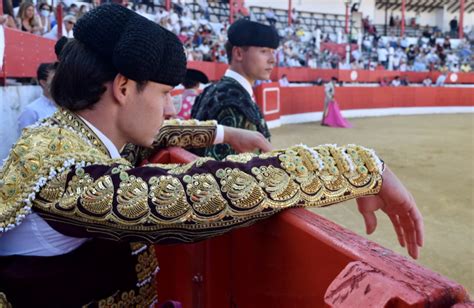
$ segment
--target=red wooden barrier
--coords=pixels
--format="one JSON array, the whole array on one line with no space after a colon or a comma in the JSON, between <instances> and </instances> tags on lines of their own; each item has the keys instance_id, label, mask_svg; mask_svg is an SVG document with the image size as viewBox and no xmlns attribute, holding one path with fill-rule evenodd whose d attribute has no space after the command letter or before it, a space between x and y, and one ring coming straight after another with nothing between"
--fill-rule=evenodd
<instances>
[{"instance_id":1,"label":"red wooden barrier","mask_svg":"<svg viewBox=\"0 0 474 308\"><path fill-rule=\"evenodd\" d=\"M248 228L239 229L225 235L194 244L157 246L157 254L161 270L157 277L160 302L170 299L179 301L186 307L351 307L445 307L469 305L469 298L464 288L456 283L362 237L304 209L291 209ZM171 148L150 160L154 162L181 162L192 158L181 149Z\"/></svg>"},{"instance_id":2,"label":"red wooden barrier","mask_svg":"<svg viewBox=\"0 0 474 308\"><path fill-rule=\"evenodd\" d=\"M5 28L5 40L6 44L5 49L5 75L9 78L14 77L18 78L25 77L36 77L36 73L39 63L52 62L56 61L54 50L55 41L17 30L8 28Z\"/></svg>"},{"instance_id":3,"label":"red wooden barrier","mask_svg":"<svg viewBox=\"0 0 474 308\"><path fill-rule=\"evenodd\" d=\"M339 104L342 110L355 109L380 108L405 107L424 107L429 106L433 107L450 106L474 106L474 88L447 88L443 87L439 88L433 87L426 88L418 87L337 87L335 97ZM314 86L310 87L284 87L280 88L280 101L281 111L280 115L287 115L304 113L322 111L324 99L324 88L320 86Z\"/></svg>"}]
</instances>

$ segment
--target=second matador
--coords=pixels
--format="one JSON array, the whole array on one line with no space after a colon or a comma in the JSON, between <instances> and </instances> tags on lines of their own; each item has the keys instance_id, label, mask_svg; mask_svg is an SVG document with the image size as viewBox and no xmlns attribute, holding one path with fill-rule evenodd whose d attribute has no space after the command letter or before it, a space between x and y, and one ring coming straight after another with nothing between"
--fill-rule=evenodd
<instances>
[{"instance_id":1,"label":"second matador","mask_svg":"<svg viewBox=\"0 0 474 308\"><path fill-rule=\"evenodd\" d=\"M268 80L276 61L274 53L279 44L279 35L273 27L242 19L232 24L228 31L228 41L225 45L230 66L221 80L215 84L207 87L201 95L197 97L191 113L192 118L200 120L216 120L223 125L257 131L263 134L266 138L270 140L270 133L261 111L255 101L252 88L256 80ZM236 154L235 150L228 144L219 144L197 152L201 155L222 159L231 154Z\"/></svg>"}]
</instances>

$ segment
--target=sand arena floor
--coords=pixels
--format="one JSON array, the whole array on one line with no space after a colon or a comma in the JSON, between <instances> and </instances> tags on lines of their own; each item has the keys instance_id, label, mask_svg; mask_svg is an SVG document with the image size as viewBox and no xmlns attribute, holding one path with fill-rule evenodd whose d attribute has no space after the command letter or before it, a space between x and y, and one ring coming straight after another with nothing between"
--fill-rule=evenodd
<instances>
[{"instance_id":1,"label":"sand arena floor","mask_svg":"<svg viewBox=\"0 0 474 308\"><path fill-rule=\"evenodd\" d=\"M429 115L350 119L355 128L343 129L321 127L319 122L304 124L286 125L272 130L272 142L277 149L299 143L314 145L328 143L346 144L351 143L364 145L375 149L413 194L424 217L425 227L425 243L418 262L427 267L452 279L466 287L472 298L474 294L474 125L474 114L456 114L452 115ZM311 210L351 230L407 257L406 251L399 245L389 219L382 212L377 216L379 224L374 234L366 236L363 220L357 209L356 203L352 200L339 205Z\"/></svg>"}]
</instances>

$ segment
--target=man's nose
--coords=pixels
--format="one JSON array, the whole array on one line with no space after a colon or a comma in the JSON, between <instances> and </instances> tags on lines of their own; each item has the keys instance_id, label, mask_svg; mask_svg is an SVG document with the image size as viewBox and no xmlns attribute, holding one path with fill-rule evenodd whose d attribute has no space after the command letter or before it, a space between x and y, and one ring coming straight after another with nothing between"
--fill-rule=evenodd
<instances>
[{"instance_id":1,"label":"man's nose","mask_svg":"<svg viewBox=\"0 0 474 308\"><path fill-rule=\"evenodd\" d=\"M171 94L168 94L166 98L166 100L164 110L164 115L165 119L167 119L172 118L177 116L177 112L172 99Z\"/></svg>"},{"instance_id":2,"label":"man's nose","mask_svg":"<svg viewBox=\"0 0 474 308\"><path fill-rule=\"evenodd\" d=\"M270 57L269 62L273 64L276 62L276 51L272 51L270 54Z\"/></svg>"}]
</instances>

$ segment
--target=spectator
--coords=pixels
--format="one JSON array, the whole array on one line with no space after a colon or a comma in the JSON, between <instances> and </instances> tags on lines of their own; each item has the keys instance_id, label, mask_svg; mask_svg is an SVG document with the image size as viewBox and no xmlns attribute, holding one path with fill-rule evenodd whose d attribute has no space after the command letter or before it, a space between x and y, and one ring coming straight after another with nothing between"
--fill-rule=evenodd
<instances>
[{"instance_id":1,"label":"spectator","mask_svg":"<svg viewBox=\"0 0 474 308\"><path fill-rule=\"evenodd\" d=\"M317 61L313 54L311 53L310 52L307 62L307 66L314 69L317 68Z\"/></svg>"},{"instance_id":2,"label":"spectator","mask_svg":"<svg viewBox=\"0 0 474 308\"><path fill-rule=\"evenodd\" d=\"M383 65L385 69L387 69L388 63L388 51L383 44L382 46L377 49L378 62L382 65Z\"/></svg>"},{"instance_id":3,"label":"spectator","mask_svg":"<svg viewBox=\"0 0 474 308\"><path fill-rule=\"evenodd\" d=\"M43 63L38 66L37 72L37 81L42 89L42 93L40 97L25 107L18 120L18 125L20 133L24 128L52 115L56 110L56 106L52 101L49 89L50 83L54 74L54 64L50 63Z\"/></svg>"},{"instance_id":4,"label":"spectator","mask_svg":"<svg viewBox=\"0 0 474 308\"><path fill-rule=\"evenodd\" d=\"M393 70L399 70L401 62L401 56L399 52L395 52L392 59Z\"/></svg>"},{"instance_id":5,"label":"spectator","mask_svg":"<svg viewBox=\"0 0 474 308\"><path fill-rule=\"evenodd\" d=\"M413 64L413 69L415 72L419 72L428 71L427 66L425 62L425 58L424 58L423 54L419 54L416 58Z\"/></svg>"},{"instance_id":6,"label":"spectator","mask_svg":"<svg viewBox=\"0 0 474 308\"><path fill-rule=\"evenodd\" d=\"M63 19L62 32L62 36L68 38L74 38L73 33L73 28L76 22L76 17L72 15L68 15ZM58 25L55 25L51 30L51 31L44 35L44 37L55 40L58 39L58 28L57 30Z\"/></svg>"},{"instance_id":7,"label":"spectator","mask_svg":"<svg viewBox=\"0 0 474 308\"><path fill-rule=\"evenodd\" d=\"M445 84L445 83L447 76L447 72L444 72L440 74L436 81L435 86L440 87L444 86Z\"/></svg>"},{"instance_id":8,"label":"spectator","mask_svg":"<svg viewBox=\"0 0 474 308\"><path fill-rule=\"evenodd\" d=\"M445 38L442 46L444 50L451 50L451 44L450 39L447 35Z\"/></svg>"},{"instance_id":9,"label":"spectator","mask_svg":"<svg viewBox=\"0 0 474 308\"><path fill-rule=\"evenodd\" d=\"M417 54L417 52L414 45L412 44L411 44L408 49L407 54L407 58L408 62L412 62L414 61Z\"/></svg>"},{"instance_id":10,"label":"spectator","mask_svg":"<svg viewBox=\"0 0 474 308\"><path fill-rule=\"evenodd\" d=\"M228 39L227 36L226 28L223 27L220 31L218 37L218 42L222 47Z\"/></svg>"},{"instance_id":11,"label":"spectator","mask_svg":"<svg viewBox=\"0 0 474 308\"><path fill-rule=\"evenodd\" d=\"M206 39L197 49L197 51L201 52L203 56L203 60L206 61L210 61L212 60L210 55L210 51L211 49L209 45L210 45L208 41Z\"/></svg>"},{"instance_id":12,"label":"spectator","mask_svg":"<svg viewBox=\"0 0 474 308\"><path fill-rule=\"evenodd\" d=\"M154 0L142 0L142 3L146 5L146 12L149 13L151 8L151 14L155 14L155 7ZM175 8L177 5L178 4L175 4Z\"/></svg>"},{"instance_id":13,"label":"spectator","mask_svg":"<svg viewBox=\"0 0 474 308\"><path fill-rule=\"evenodd\" d=\"M402 86L409 86L409 81L407 76L403 76L402 78L401 76L400 82Z\"/></svg>"},{"instance_id":14,"label":"spectator","mask_svg":"<svg viewBox=\"0 0 474 308\"><path fill-rule=\"evenodd\" d=\"M432 86L432 82L431 78L427 77L423 80L423 83L422 81L423 86L427 87L431 87Z\"/></svg>"},{"instance_id":15,"label":"spectator","mask_svg":"<svg viewBox=\"0 0 474 308\"><path fill-rule=\"evenodd\" d=\"M160 7L158 11L155 16L155 22L161 25L161 21L162 19L167 17L168 16L168 12L163 9L165 8Z\"/></svg>"},{"instance_id":16,"label":"spectator","mask_svg":"<svg viewBox=\"0 0 474 308\"><path fill-rule=\"evenodd\" d=\"M79 11L79 9L77 5L78 4L72 3L69 7L67 11L68 13L68 15L77 16L77 15Z\"/></svg>"},{"instance_id":17,"label":"spectator","mask_svg":"<svg viewBox=\"0 0 474 308\"><path fill-rule=\"evenodd\" d=\"M472 69L471 68L470 64L467 62L463 62L460 68L461 72L463 72L468 73L466 72L471 72Z\"/></svg>"},{"instance_id":18,"label":"spectator","mask_svg":"<svg viewBox=\"0 0 474 308\"><path fill-rule=\"evenodd\" d=\"M391 86L396 87L402 86L401 85L400 77L398 76L394 76L396 77L392 80L391 85Z\"/></svg>"},{"instance_id":19,"label":"spectator","mask_svg":"<svg viewBox=\"0 0 474 308\"><path fill-rule=\"evenodd\" d=\"M207 20L211 19L210 18L209 11L209 6L207 2L207 0L197 0L201 14L205 17L204 18Z\"/></svg>"},{"instance_id":20,"label":"spectator","mask_svg":"<svg viewBox=\"0 0 474 308\"><path fill-rule=\"evenodd\" d=\"M453 16L455 17L449 22L451 36L454 37L456 37L456 34L458 30L458 25L457 16Z\"/></svg>"},{"instance_id":21,"label":"spectator","mask_svg":"<svg viewBox=\"0 0 474 308\"><path fill-rule=\"evenodd\" d=\"M266 12L265 15L265 16L267 20L271 26L275 26L275 25L277 21L276 15L273 9L269 7Z\"/></svg>"},{"instance_id":22,"label":"spectator","mask_svg":"<svg viewBox=\"0 0 474 308\"><path fill-rule=\"evenodd\" d=\"M318 78L314 83L315 86L320 86L324 85L325 82L324 81L322 78Z\"/></svg>"},{"instance_id":23,"label":"spectator","mask_svg":"<svg viewBox=\"0 0 474 308\"><path fill-rule=\"evenodd\" d=\"M363 62L362 60L357 60L359 61L352 61L351 64L351 69L354 70L362 70L364 69Z\"/></svg>"},{"instance_id":24,"label":"spectator","mask_svg":"<svg viewBox=\"0 0 474 308\"><path fill-rule=\"evenodd\" d=\"M404 50L406 50L408 47L408 38L407 40L406 36L402 36L400 40L400 47Z\"/></svg>"},{"instance_id":25,"label":"spectator","mask_svg":"<svg viewBox=\"0 0 474 308\"><path fill-rule=\"evenodd\" d=\"M286 87L290 86L290 83L289 82L286 74L283 74L279 81L280 86L282 87Z\"/></svg>"},{"instance_id":26,"label":"spectator","mask_svg":"<svg viewBox=\"0 0 474 308\"><path fill-rule=\"evenodd\" d=\"M84 4L82 5L81 5L78 12L76 16L77 19L81 18L84 14L88 12L88 6Z\"/></svg>"},{"instance_id":27,"label":"spectator","mask_svg":"<svg viewBox=\"0 0 474 308\"><path fill-rule=\"evenodd\" d=\"M2 25L9 28L17 28L17 26L14 17L13 6L11 0L2 0L3 2L3 15L0 15L0 25Z\"/></svg>"},{"instance_id":28,"label":"spectator","mask_svg":"<svg viewBox=\"0 0 474 308\"><path fill-rule=\"evenodd\" d=\"M372 50L373 44L371 38L371 37L366 35L363 40L362 44L363 48L363 51L369 52L369 54Z\"/></svg>"},{"instance_id":29,"label":"spectator","mask_svg":"<svg viewBox=\"0 0 474 308\"><path fill-rule=\"evenodd\" d=\"M183 4L181 0L176 0L178 1L173 3L174 11L175 12L177 13L178 17L182 15L186 8L184 4ZM153 0L144 0L146 1L153 2Z\"/></svg>"},{"instance_id":30,"label":"spectator","mask_svg":"<svg viewBox=\"0 0 474 308\"><path fill-rule=\"evenodd\" d=\"M23 2L20 6L19 11L17 16L18 22L20 26L21 31L27 32L35 34L41 34L42 28L40 24L39 18L35 15L35 9L33 4L29 2Z\"/></svg>"},{"instance_id":31,"label":"spectator","mask_svg":"<svg viewBox=\"0 0 474 308\"><path fill-rule=\"evenodd\" d=\"M384 87L390 86L389 85L389 83L387 77L383 77L383 79L382 77L379 83L379 86Z\"/></svg>"},{"instance_id":32,"label":"spectator","mask_svg":"<svg viewBox=\"0 0 474 308\"><path fill-rule=\"evenodd\" d=\"M43 27L41 32L43 33L47 33L51 30L52 16L52 8L49 4L45 3L41 3L39 7L40 15L40 20L42 27Z\"/></svg>"},{"instance_id":33,"label":"spectator","mask_svg":"<svg viewBox=\"0 0 474 308\"><path fill-rule=\"evenodd\" d=\"M291 15L291 19L292 23L297 24L299 23L299 19L298 18L299 16L295 8L292 8L290 15Z\"/></svg>"},{"instance_id":34,"label":"spectator","mask_svg":"<svg viewBox=\"0 0 474 308\"><path fill-rule=\"evenodd\" d=\"M142 3L138 5L138 10L135 12L142 16L148 19L153 21L155 19L154 15L148 13L147 8L147 4L143 3Z\"/></svg>"},{"instance_id":35,"label":"spectator","mask_svg":"<svg viewBox=\"0 0 474 308\"><path fill-rule=\"evenodd\" d=\"M390 28L394 28L395 26L395 19L393 15L391 13L389 20L389 26Z\"/></svg>"}]
</instances>

